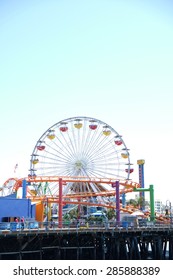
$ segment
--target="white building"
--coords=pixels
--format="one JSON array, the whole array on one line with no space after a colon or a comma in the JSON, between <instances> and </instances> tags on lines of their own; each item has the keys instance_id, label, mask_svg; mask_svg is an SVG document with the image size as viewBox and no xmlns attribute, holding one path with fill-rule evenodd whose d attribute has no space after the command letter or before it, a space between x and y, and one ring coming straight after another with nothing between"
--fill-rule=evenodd
<instances>
[{"instance_id":1,"label":"white building","mask_svg":"<svg viewBox=\"0 0 173 280\"><path fill-rule=\"evenodd\" d=\"M155 207L155 212L159 214L162 214L163 212L163 207L164 209L162 201L160 199L156 199L155 202L154 209ZM149 210L150 212L150 201L147 199L145 200L147 204L145 207L145 210Z\"/></svg>"},{"instance_id":2,"label":"white building","mask_svg":"<svg viewBox=\"0 0 173 280\"><path fill-rule=\"evenodd\" d=\"M161 214L163 213L163 204L161 200L160 199L156 199L155 202L155 212Z\"/></svg>"}]
</instances>

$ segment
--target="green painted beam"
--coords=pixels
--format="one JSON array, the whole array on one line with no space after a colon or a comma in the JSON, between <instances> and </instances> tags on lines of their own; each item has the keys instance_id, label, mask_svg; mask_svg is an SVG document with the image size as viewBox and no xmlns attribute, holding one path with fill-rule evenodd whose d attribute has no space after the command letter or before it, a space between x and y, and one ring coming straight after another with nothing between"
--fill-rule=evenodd
<instances>
[{"instance_id":1,"label":"green painted beam","mask_svg":"<svg viewBox=\"0 0 173 280\"><path fill-rule=\"evenodd\" d=\"M154 221L155 219L155 214L154 199L154 186L152 185L150 185L150 210L151 214L150 218L151 216L151 221Z\"/></svg>"},{"instance_id":2,"label":"green painted beam","mask_svg":"<svg viewBox=\"0 0 173 280\"><path fill-rule=\"evenodd\" d=\"M139 192L150 191L150 188L146 189L147 188L134 188L135 193L136 192Z\"/></svg>"},{"instance_id":3,"label":"green painted beam","mask_svg":"<svg viewBox=\"0 0 173 280\"><path fill-rule=\"evenodd\" d=\"M154 186L152 185L150 185L149 188L145 189L147 188L136 188L135 187L134 192L142 192L149 191L150 193L150 214L151 212L150 216L150 220L153 221L155 220L155 214L154 199Z\"/></svg>"}]
</instances>

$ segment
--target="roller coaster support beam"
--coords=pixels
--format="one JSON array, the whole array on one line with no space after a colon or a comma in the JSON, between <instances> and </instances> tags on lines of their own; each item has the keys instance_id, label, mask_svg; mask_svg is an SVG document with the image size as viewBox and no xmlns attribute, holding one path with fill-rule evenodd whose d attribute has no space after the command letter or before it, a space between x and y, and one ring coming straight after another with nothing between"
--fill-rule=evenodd
<instances>
[{"instance_id":1,"label":"roller coaster support beam","mask_svg":"<svg viewBox=\"0 0 173 280\"><path fill-rule=\"evenodd\" d=\"M30 185L30 182L27 182L26 179L23 179L22 182L22 198L26 198L27 196L27 186Z\"/></svg>"},{"instance_id":2,"label":"roller coaster support beam","mask_svg":"<svg viewBox=\"0 0 173 280\"><path fill-rule=\"evenodd\" d=\"M59 210L58 214L59 212L58 217L58 227L61 228L62 228L62 212L63 208L62 195L62 191L63 183L62 178L59 178Z\"/></svg>"},{"instance_id":3,"label":"roller coaster support beam","mask_svg":"<svg viewBox=\"0 0 173 280\"><path fill-rule=\"evenodd\" d=\"M122 207L125 208L126 204L126 194L124 193L121 195L122 199Z\"/></svg>"},{"instance_id":4,"label":"roller coaster support beam","mask_svg":"<svg viewBox=\"0 0 173 280\"><path fill-rule=\"evenodd\" d=\"M155 219L155 214L154 199L154 186L152 185L150 185L149 188L145 189L141 188L134 188L135 193L136 192L139 192L144 191L142 192L149 191L150 193L150 213L151 213L150 217L151 221L154 221Z\"/></svg>"}]
</instances>

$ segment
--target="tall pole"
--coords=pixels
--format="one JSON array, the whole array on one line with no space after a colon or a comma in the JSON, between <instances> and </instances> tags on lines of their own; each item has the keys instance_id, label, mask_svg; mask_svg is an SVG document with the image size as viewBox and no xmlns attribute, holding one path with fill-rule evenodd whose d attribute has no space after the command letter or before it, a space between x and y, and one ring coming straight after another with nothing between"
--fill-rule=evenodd
<instances>
[{"instance_id":1,"label":"tall pole","mask_svg":"<svg viewBox=\"0 0 173 280\"><path fill-rule=\"evenodd\" d=\"M47 223L49 220L49 207L48 198L47 196L46 205L47 209L45 210L47 211L46 213L47 219Z\"/></svg>"},{"instance_id":2,"label":"tall pole","mask_svg":"<svg viewBox=\"0 0 173 280\"><path fill-rule=\"evenodd\" d=\"M171 224L172 222L172 209L171 202L168 200L166 200L166 208L164 209L169 209L170 213L169 214ZM167 201L169 203L169 207L167 203Z\"/></svg>"},{"instance_id":3,"label":"tall pole","mask_svg":"<svg viewBox=\"0 0 173 280\"><path fill-rule=\"evenodd\" d=\"M151 217L151 221L154 221L155 219L155 214L154 199L154 186L152 185L149 186L150 192L150 207Z\"/></svg>"},{"instance_id":4,"label":"tall pole","mask_svg":"<svg viewBox=\"0 0 173 280\"><path fill-rule=\"evenodd\" d=\"M120 222L120 196L119 185L119 181L116 181L116 182L112 184L112 187L116 189L116 220L119 224Z\"/></svg>"},{"instance_id":5,"label":"tall pole","mask_svg":"<svg viewBox=\"0 0 173 280\"><path fill-rule=\"evenodd\" d=\"M58 227L61 228L62 228L62 212L63 208L62 197L62 187L63 185L62 178L59 178L59 208L58 223Z\"/></svg>"},{"instance_id":6,"label":"tall pole","mask_svg":"<svg viewBox=\"0 0 173 280\"><path fill-rule=\"evenodd\" d=\"M144 189L144 166L145 160L141 159L142 160L138 160L137 163L139 166L139 183L142 189ZM142 201L141 210L145 210L144 200L145 198L144 192L140 192L140 198L142 198Z\"/></svg>"},{"instance_id":7,"label":"tall pole","mask_svg":"<svg viewBox=\"0 0 173 280\"><path fill-rule=\"evenodd\" d=\"M22 198L26 198L27 192L27 182L25 178L22 182Z\"/></svg>"},{"instance_id":8,"label":"tall pole","mask_svg":"<svg viewBox=\"0 0 173 280\"><path fill-rule=\"evenodd\" d=\"M126 204L126 194L124 192L121 196L122 200L122 207L125 208Z\"/></svg>"}]
</instances>

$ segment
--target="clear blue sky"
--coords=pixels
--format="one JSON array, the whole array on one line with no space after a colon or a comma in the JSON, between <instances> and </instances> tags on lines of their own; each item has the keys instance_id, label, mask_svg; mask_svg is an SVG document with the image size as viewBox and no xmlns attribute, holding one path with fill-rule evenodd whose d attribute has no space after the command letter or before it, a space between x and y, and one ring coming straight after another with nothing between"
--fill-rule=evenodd
<instances>
[{"instance_id":1,"label":"clear blue sky","mask_svg":"<svg viewBox=\"0 0 173 280\"><path fill-rule=\"evenodd\" d=\"M130 151L131 160L134 164L135 171L131 177L133 181L138 181L138 168L136 163L138 159L145 159L145 185L154 184L155 188L155 198L161 198L164 202L168 199L173 201L171 196L173 185L172 181L173 137L173 18L173 2L166 0L147 0L143 1L127 0L63 0L32 0L28 1L16 0L0 0L0 122L1 134L0 157L0 184L13 175L14 165L18 163L18 176L27 176L30 162L30 156L38 139L52 125L66 118L78 116L86 116L99 119L109 124L121 135Z\"/></svg>"}]
</instances>

